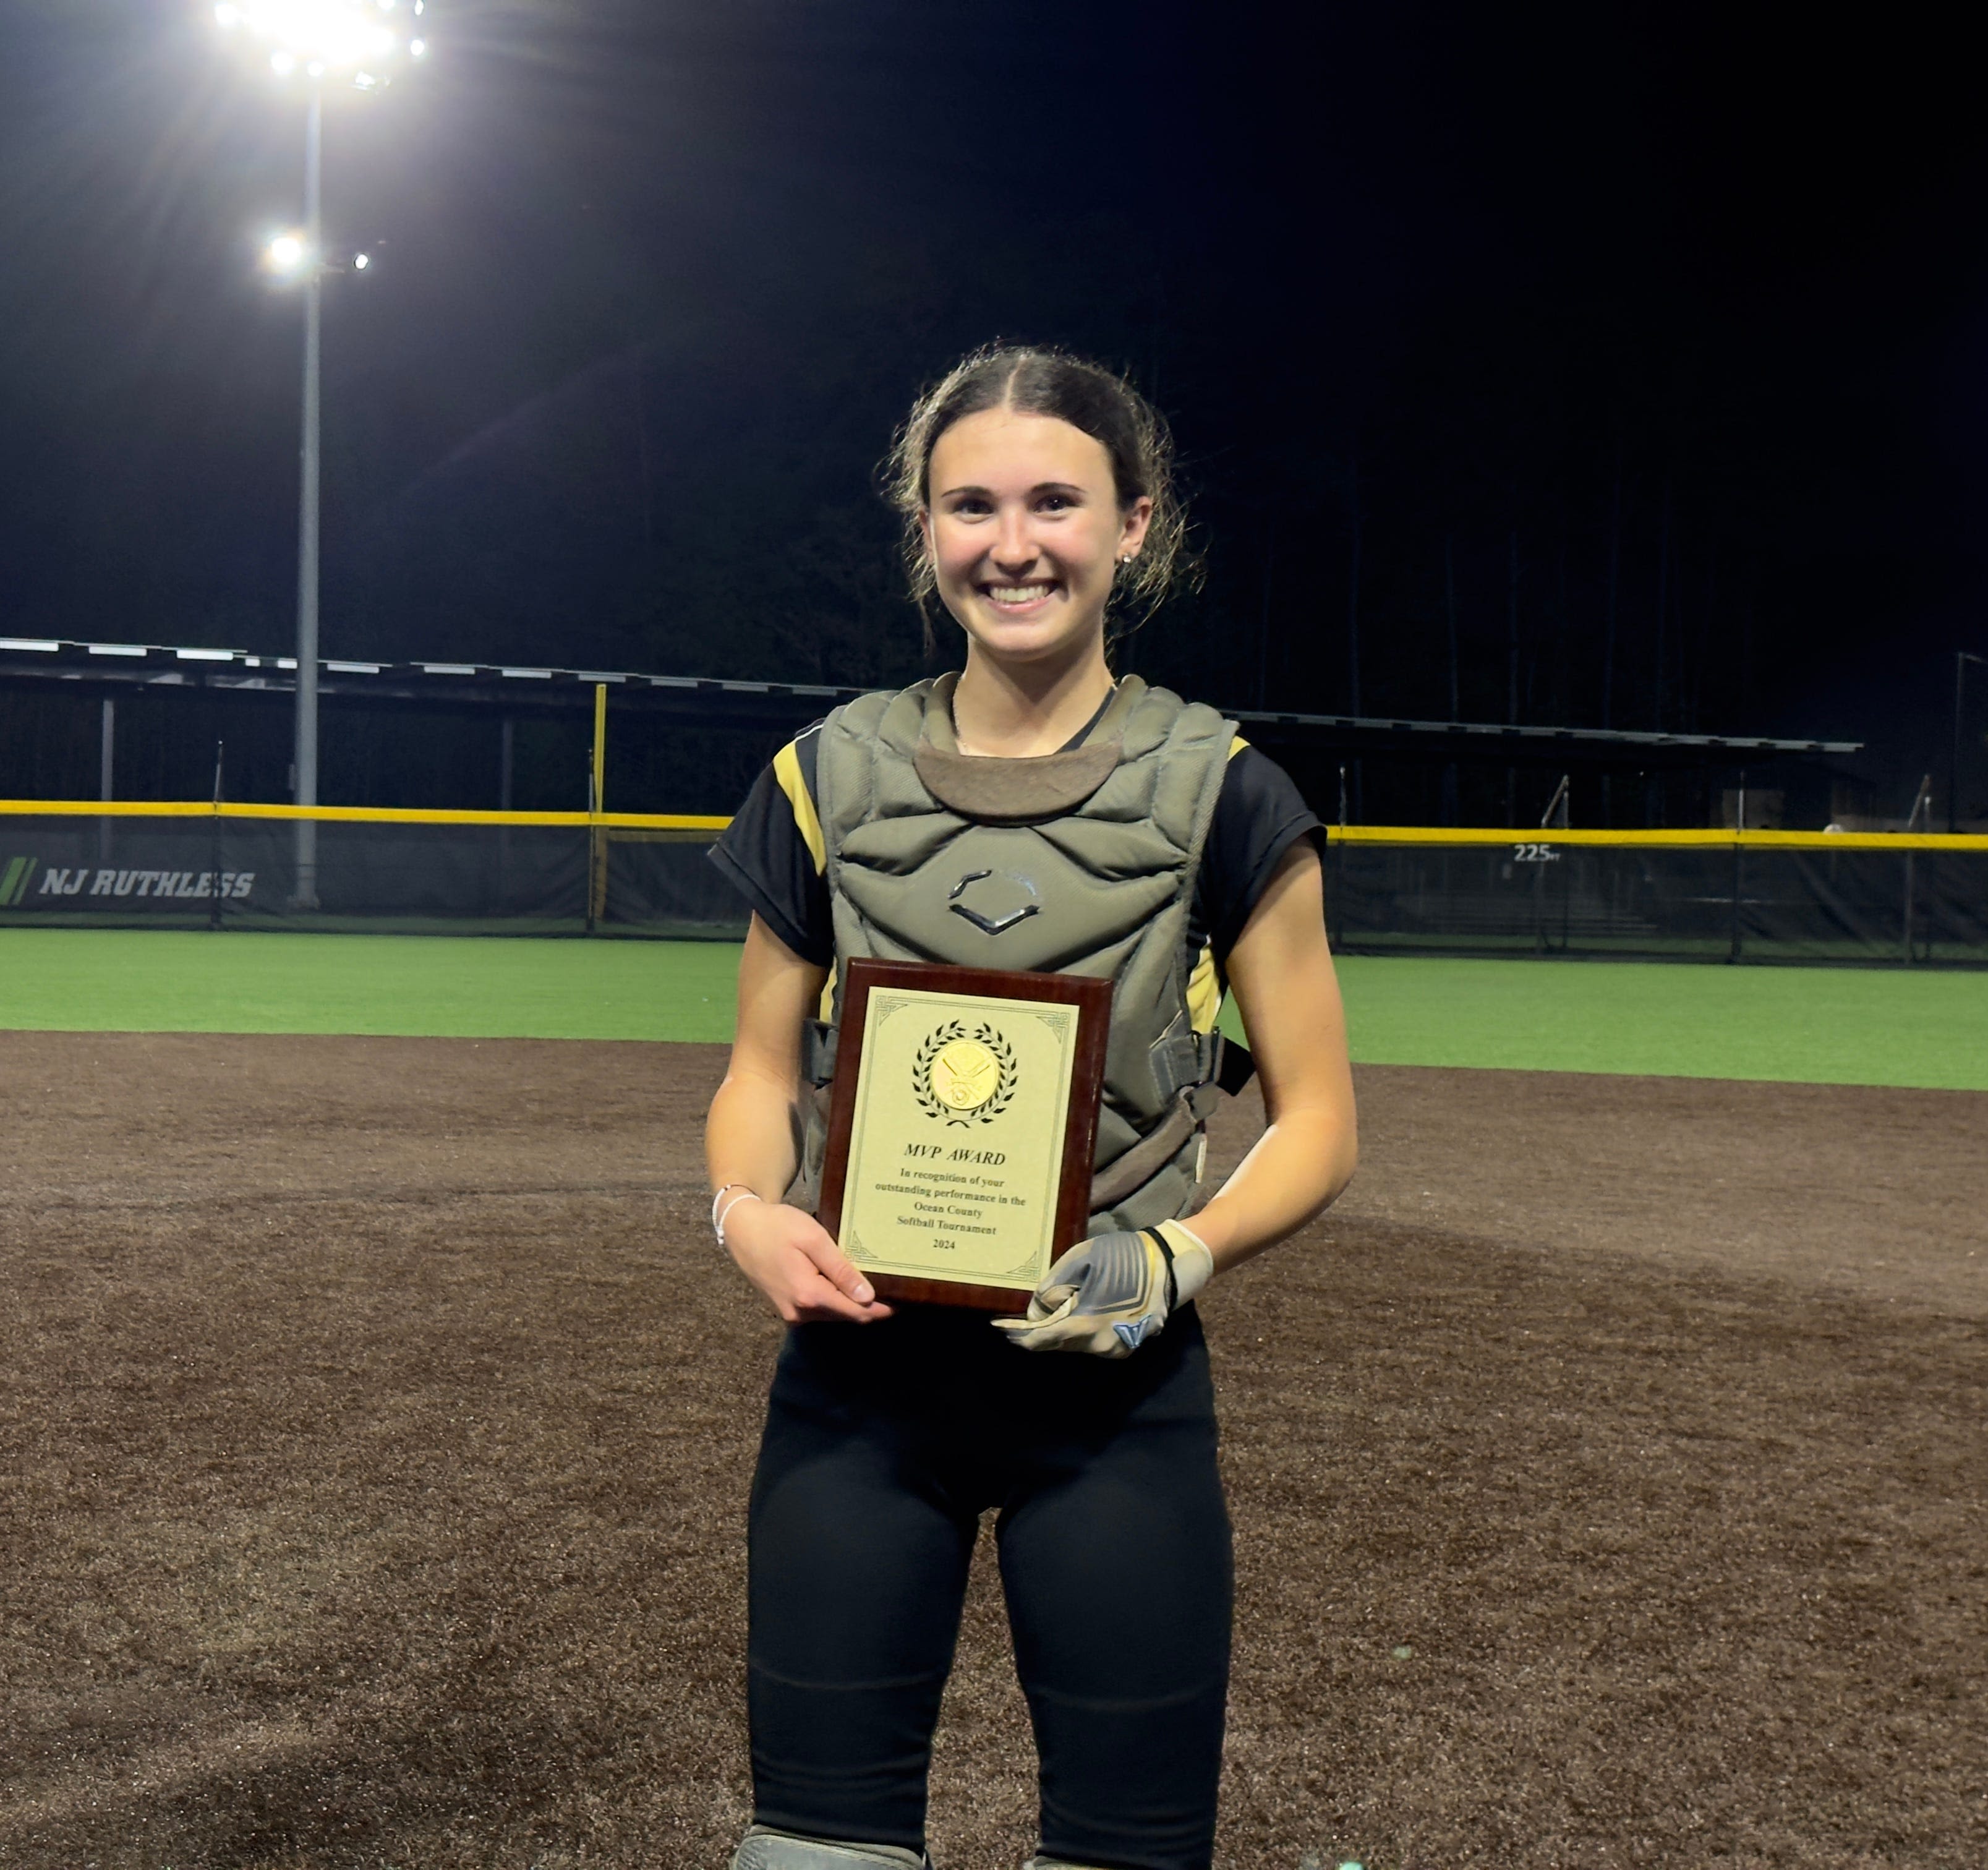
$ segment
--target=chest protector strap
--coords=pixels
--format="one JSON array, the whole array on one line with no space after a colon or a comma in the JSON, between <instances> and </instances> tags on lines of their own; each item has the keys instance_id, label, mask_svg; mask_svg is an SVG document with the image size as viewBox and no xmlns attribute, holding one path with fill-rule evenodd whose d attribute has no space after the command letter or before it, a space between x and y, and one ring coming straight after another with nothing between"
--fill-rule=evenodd
<instances>
[{"instance_id":1,"label":"chest protector strap","mask_svg":"<svg viewBox=\"0 0 1988 1870\"><path fill-rule=\"evenodd\" d=\"M1188 923L1196 877L1235 732L1219 713L1127 675L1084 746L1042 757L1009 759L962 755L952 728L951 675L895 693L867 695L830 713L820 739L816 789L838 959L831 1020L810 1033L803 1067L817 1087L830 1079L845 962L857 955L1107 977L1114 988L1091 1206L1093 1232L1151 1226L1194 1206L1218 1080L1239 1083L1239 1047L1226 1063L1219 1036L1195 1032L1188 1009ZM804 1100L803 1170L792 1198L811 1202L819 1187L826 1096Z\"/></svg>"}]
</instances>

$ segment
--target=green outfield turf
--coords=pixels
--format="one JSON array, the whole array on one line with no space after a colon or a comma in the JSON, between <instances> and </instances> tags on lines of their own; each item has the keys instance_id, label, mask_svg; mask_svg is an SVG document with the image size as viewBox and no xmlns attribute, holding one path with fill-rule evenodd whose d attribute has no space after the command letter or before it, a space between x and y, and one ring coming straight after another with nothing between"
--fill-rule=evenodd
<instances>
[{"instance_id":1,"label":"green outfield turf","mask_svg":"<svg viewBox=\"0 0 1988 1870\"><path fill-rule=\"evenodd\" d=\"M1340 962L1354 1057L1360 1061L1988 1090L1988 972L1392 957Z\"/></svg>"},{"instance_id":2,"label":"green outfield turf","mask_svg":"<svg viewBox=\"0 0 1988 1870\"><path fill-rule=\"evenodd\" d=\"M736 949L725 944L122 931L0 929L0 1029L224 1031L717 1040L729 1037ZM1988 973L1390 958L1341 961L1355 1059L1364 1062L1988 1089Z\"/></svg>"},{"instance_id":3,"label":"green outfield turf","mask_svg":"<svg viewBox=\"0 0 1988 1870\"><path fill-rule=\"evenodd\" d=\"M731 1036L738 948L725 943L152 931L0 929L0 1028L303 1033L491 1037L562 1037L723 1041Z\"/></svg>"}]
</instances>

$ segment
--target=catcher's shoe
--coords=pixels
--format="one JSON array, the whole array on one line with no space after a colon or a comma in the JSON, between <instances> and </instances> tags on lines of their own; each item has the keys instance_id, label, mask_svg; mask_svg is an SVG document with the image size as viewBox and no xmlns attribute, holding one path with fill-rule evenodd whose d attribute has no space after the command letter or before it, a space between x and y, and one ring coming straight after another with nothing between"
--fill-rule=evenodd
<instances>
[{"instance_id":1,"label":"catcher's shoe","mask_svg":"<svg viewBox=\"0 0 1988 1870\"><path fill-rule=\"evenodd\" d=\"M929 1858L902 1848L877 1844L816 1839L779 1831L756 1825L749 1831L731 1861L730 1870L931 1870Z\"/></svg>"}]
</instances>

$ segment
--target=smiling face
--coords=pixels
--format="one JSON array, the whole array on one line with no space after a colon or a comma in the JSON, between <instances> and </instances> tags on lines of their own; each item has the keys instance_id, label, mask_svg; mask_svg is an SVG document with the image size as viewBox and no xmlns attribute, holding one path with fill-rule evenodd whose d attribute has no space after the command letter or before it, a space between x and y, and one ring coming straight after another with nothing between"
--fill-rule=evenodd
<instances>
[{"instance_id":1,"label":"smiling face","mask_svg":"<svg viewBox=\"0 0 1988 1870\"><path fill-rule=\"evenodd\" d=\"M931 454L922 523L941 599L979 651L1002 661L1026 662L1085 653L1092 643L1101 647L1104 611L1118 560L1140 550L1152 506L1144 497L1120 508L1108 451L1100 441L1060 418L996 407L962 418L943 431Z\"/></svg>"}]
</instances>

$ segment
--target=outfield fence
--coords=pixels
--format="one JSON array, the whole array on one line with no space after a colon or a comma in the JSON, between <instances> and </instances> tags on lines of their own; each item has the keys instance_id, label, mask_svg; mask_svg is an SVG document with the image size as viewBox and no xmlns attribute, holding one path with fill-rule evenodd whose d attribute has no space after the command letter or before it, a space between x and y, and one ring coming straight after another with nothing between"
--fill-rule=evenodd
<instances>
[{"instance_id":1,"label":"outfield fence","mask_svg":"<svg viewBox=\"0 0 1988 1870\"><path fill-rule=\"evenodd\" d=\"M1328 920L1337 948L1351 953L1449 952L1744 961L1882 962L1988 965L1988 836L1673 830L1636 832L1353 827L1332 830L1327 857Z\"/></svg>"},{"instance_id":2,"label":"outfield fence","mask_svg":"<svg viewBox=\"0 0 1988 1870\"><path fill-rule=\"evenodd\" d=\"M705 855L725 818L584 813L455 812L234 804L0 801L0 925L161 926L627 935L737 939L748 911ZM1336 947L1351 953L1536 954L1624 958L1988 965L1988 837L1728 830L1534 831L1354 826L1330 829L1327 856L1328 919ZM299 822L315 827L311 867L299 871Z\"/></svg>"},{"instance_id":3,"label":"outfield fence","mask_svg":"<svg viewBox=\"0 0 1988 1870\"><path fill-rule=\"evenodd\" d=\"M223 804L127 804L0 801L0 925L153 926L740 938L748 911L705 855L726 818L582 813L460 812ZM313 828L306 865L300 865L299 823Z\"/></svg>"}]
</instances>

